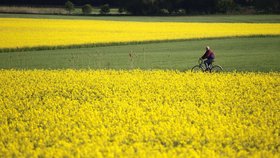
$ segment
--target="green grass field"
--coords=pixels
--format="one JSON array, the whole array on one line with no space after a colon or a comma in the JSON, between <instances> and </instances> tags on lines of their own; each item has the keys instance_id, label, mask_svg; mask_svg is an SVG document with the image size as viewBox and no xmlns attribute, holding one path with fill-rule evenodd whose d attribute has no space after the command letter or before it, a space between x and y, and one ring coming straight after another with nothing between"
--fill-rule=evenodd
<instances>
[{"instance_id":1,"label":"green grass field","mask_svg":"<svg viewBox=\"0 0 280 158\"><path fill-rule=\"evenodd\" d=\"M197 60L204 52L204 48L206 45L210 45L216 54L216 63L222 65L226 71L261 71L265 72L272 71L280 71L280 66L278 61L280 58L280 37L246 37L242 38L215 39L201 40L194 40L167 42L140 44L130 44L115 46L103 46L88 48L65 49L53 50L15 52L7 52L0 53L0 68L31 69L66 69L70 68L79 69L85 69L89 68L94 69L133 69L137 68L144 69L176 69L182 71L188 69L197 64Z\"/></svg>"},{"instance_id":2,"label":"green grass field","mask_svg":"<svg viewBox=\"0 0 280 158\"><path fill-rule=\"evenodd\" d=\"M27 14L0 14L1 19L2 18L36 18L57 19L69 19L73 20L73 19L104 20L126 21L133 21L154 22L218 22L233 23L237 22L252 23L280 23L280 16L278 15L214 15L192 16L152 16L154 17L146 16L84 16L62 15L49 15Z\"/></svg>"}]
</instances>

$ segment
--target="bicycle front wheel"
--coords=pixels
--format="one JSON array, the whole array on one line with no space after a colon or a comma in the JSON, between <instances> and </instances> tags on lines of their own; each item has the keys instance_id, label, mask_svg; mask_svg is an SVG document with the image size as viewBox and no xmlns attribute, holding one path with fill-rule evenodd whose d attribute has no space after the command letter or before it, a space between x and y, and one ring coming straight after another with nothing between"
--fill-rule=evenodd
<instances>
[{"instance_id":1,"label":"bicycle front wheel","mask_svg":"<svg viewBox=\"0 0 280 158\"><path fill-rule=\"evenodd\" d=\"M203 72L204 71L202 67L199 65L194 66L191 70L193 72Z\"/></svg>"},{"instance_id":2,"label":"bicycle front wheel","mask_svg":"<svg viewBox=\"0 0 280 158\"><path fill-rule=\"evenodd\" d=\"M223 68L222 67L218 65L214 65L211 70L211 72L222 72L223 70Z\"/></svg>"}]
</instances>

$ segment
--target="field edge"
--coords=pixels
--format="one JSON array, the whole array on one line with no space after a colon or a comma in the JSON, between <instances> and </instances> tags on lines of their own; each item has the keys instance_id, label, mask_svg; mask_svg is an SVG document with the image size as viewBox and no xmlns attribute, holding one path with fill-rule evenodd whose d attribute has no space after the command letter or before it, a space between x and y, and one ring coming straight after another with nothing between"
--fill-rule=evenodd
<instances>
[{"instance_id":1,"label":"field edge","mask_svg":"<svg viewBox=\"0 0 280 158\"><path fill-rule=\"evenodd\" d=\"M0 53L15 52L38 51L45 50L49 50L68 49L87 48L100 47L113 46L132 45L136 45L154 43L160 43L171 42L190 41L195 41L208 40L225 39L244 38L259 38L276 37L280 37L280 35L250 35L248 36L237 36L217 37L202 38L182 39L172 39L156 40L140 41L122 42L102 43L97 43L77 44L68 45L52 46L45 46L27 47L7 48L0 48Z\"/></svg>"}]
</instances>

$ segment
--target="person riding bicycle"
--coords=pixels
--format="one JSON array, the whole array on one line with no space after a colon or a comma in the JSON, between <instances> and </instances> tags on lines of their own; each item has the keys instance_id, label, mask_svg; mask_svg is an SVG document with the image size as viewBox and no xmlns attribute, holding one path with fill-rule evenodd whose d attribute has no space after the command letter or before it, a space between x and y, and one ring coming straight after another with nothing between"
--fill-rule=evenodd
<instances>
[{"instance_id":1,"label":"person riding bicycle","mask_svg":"<svg viewBox=\"0 0 280 158\"><path fill-rule=\"evenodd\" d=\"M203 60L201 59L207 59L204 61L205 67L206 65L206 70L207 70L211 69L208 67L211 65L215 58L215 55L213 51L211 51L209 46L206 46L206 51L202 57L199 59Z\"/></svg>"}]
</instances>

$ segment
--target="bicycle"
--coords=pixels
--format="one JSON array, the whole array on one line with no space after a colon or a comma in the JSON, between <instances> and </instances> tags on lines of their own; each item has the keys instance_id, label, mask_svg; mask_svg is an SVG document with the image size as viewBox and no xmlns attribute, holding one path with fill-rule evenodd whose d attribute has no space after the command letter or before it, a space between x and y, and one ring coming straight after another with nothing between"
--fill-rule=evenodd
<instances>
[{"instance_id":1,"label":"bicycle","mask_svg":"<svg viewBox=\"0 0 280 158\"><path fill-rule=\"evenodd\" d=\"M206 69L206 67L203 61L204 61L203 59L199 59L198 62L200 64L193 66L195 67L192 67L191 71L194 72L208 72L206 71L213 72L219 72L223 71L223 70L222 66L218 65L213 65L213 63L209 65L209 69Z\"/></svg>"}]
</instances>

